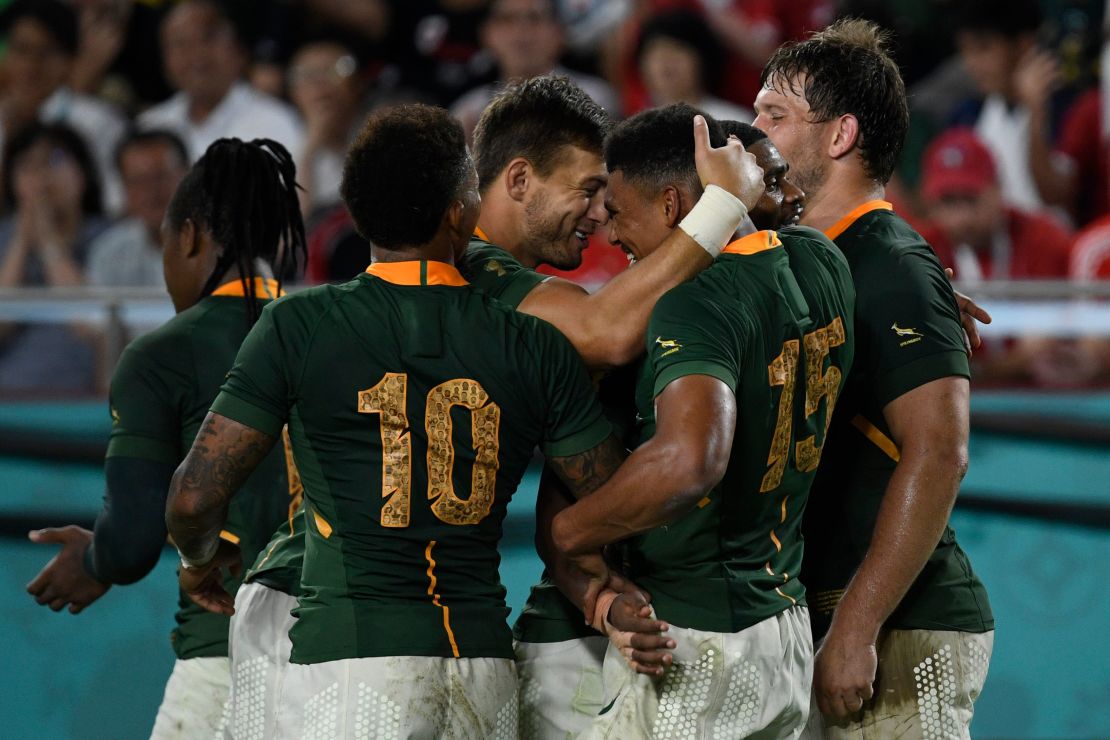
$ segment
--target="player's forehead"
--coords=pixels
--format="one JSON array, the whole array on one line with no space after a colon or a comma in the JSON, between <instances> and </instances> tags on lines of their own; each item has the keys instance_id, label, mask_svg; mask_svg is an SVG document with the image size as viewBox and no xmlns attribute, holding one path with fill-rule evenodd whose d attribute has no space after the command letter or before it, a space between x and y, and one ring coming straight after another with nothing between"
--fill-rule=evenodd
<instances>
[{"instance_id":1,"label":"player's forehead","mask_svg":"<svg viewBox=\"0 0 1110 740\"><path fill-rule=\"evenodd\" d=\"M618 169L608 174L608 181L605 194L605 206L612 214L627 209L633 201L634 195L633 185L625 176L623 170Z\"/></svg>"},{"instance_id":2,"label":"player's forehead","mask_svg":"<svg viewBox=\"0 0 1110 740\"><path fill-rule=\"evenodd\" d=\"M560 179L579 187L584 187L589 185L604 186L608 179L608 173L601 153L572 144L565 144L555 157L556 162L553 174Z\"/></svg>"},{"instance_id":3,"label":"player's forehead","mask_svg":"<svg viewBox=\"0 0 1110 740\"><path fill-rule=\"evenodd\" d=\"M798 74L789 77L783 74L773 74L767 80L756 96L754 106L757 113L769 113L777 110L781 112L793 111L808 112L809 104L805 97L806 75Z\"/></svg>"},{"instance_id":4,"label":"player's forehead","mask_svg":"<svg viewBox=\"0 0 1110 740\"><path fill-rule=\"evenodd\" d=\"M772 141L768 138L763 138L747 148L755 157L759 165L766 175L774 174L779 175L784 174L788 169L788 164Z\"/></svg>"}]
</instances>

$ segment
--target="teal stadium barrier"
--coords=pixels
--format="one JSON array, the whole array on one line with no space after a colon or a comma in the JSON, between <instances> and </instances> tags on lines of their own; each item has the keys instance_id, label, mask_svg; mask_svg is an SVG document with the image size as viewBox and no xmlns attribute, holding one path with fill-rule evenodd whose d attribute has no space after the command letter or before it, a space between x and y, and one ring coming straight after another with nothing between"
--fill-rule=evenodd
<instances>
[{"instance_id":1,"label":"teal stadium barrier","mask_svg":"<svg viewBox=\"0 0 1110 740\"><path fill-rule=\"evenodd\" d=\"M970 469L952 524L988 587L998 623L994 654L986 688L978 704L972 732L976 738L1110 738L1110 641L1106 582L1110 576L1110 394L1056 394L976 393ZM173 660L168 641L175 595L175 560L168 551L153 573L137 585L115 588L82 615L56 614L35 604L23 589L54 550L29 543L22 535L33 526L94 518L103 486L99 461L108 427L105 405L90 403L0 404L0 504L3 608L0 625L6 655L0 695L0 738L120 740L147 738ZM501 572L515 613L540 569L532 548L532 509L538 475L531 471L509 510ZM45 458L61 450L69 461Z\"/></svg>"}]
</instances>

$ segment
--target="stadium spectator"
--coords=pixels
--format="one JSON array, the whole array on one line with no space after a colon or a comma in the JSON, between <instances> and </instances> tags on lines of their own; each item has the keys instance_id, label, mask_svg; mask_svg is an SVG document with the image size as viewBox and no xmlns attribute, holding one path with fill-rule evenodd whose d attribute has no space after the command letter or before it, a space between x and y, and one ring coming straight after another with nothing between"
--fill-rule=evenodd
<instances>
[{"instance_id":1,"label":"stadium spectator","mask_svg":"<svg viewBox=\"0 0 1110 740\"><path fill-rule=\"evenodd\" d=\"M1019 208L1034 209L1044 206L1046 201L1039 183L1046 169L1058 167L1059 160L1048 155L1054 119L1053 93L1059 83L1059 66L1054 56L1037 44L1037 34L1043 20L1037 0L969 0L957 11L956 40L960 56L979 93L977 97L959 106L951 123L973 127L992 152L999 168L999 183L1006 202Z\"/></svg>"},{"instance_id":2,"label":"stadium spectator","mask_svg":"<svg viewBox=\"0 0 1110 740\"><path fill-rule=\"evenodd\" d=\"M955 269L956 278L965 283L996 279L1067 278L1073 235L1050 215L1016 208L1005 204L994 158L988 148L972 130L958 127L943 134L927 148L923 164L922 191L929 217L936 228L927 236L943 265Z\"/></svg>"},{"instance_id":3,"label":"stadium spectator","mask_svg":"<svg viewBox=\"0 0 1110 740\"><path fill-rule=\"evenodd\" d=\"M188 169L188 155L181 140L173 134L165 131L135 132L121 144L117 154L116 162L126 195L126 217L109 228L89 245L87 284L98 286L160 287L164 285L160 229L168 205L178 184Z\"/></svg>"},{"instance_id":4,"label":"stadium spectator","mask_svg":"<svg viewBox=\"0 0 1110 740\"><path fill-rule=\"evenodd\" d=\"M565 69L558 64L564 49L564 30L557 16L554 0L491 0L488 15L480 28L483 48L495 59L498 71L498 80L470 90L452 105L451 113L462 122L469 140L482 112L506 81L525 79L549 73L567 76L611 115L619 114L618 103L612 89L601 79Z\"/></svg>"},{"instance_id":5,"label":"stadium spectator","mask_svg":"<svg viewBox=\"0 0 1110 740\"><path fill-rule=\"evenodd\" d=\"M641 32L637 52L638 65L649 99L647 107L661 106L684 101L716 119L749 122L754 118L751 110L713 96L711 92L719 86L724 60L723 50L717 38L701 15L687 10L676 10L659 14L646 22Z\"/></svg>"},{"instance_id":6,"label":"stadium spectator","mask_svg":"<svg viewBox=\"0 0 1110 740\"><path fill-rule=\"evenodd\" d=\"M122 192L112 166L115 147L126 132L126 121L116 109L101 100L74 91L67 85L75 68L75 59L80 42L77 17L70 6L57 0L19 0L10 5L0 18L0 25L6 37L7 47L3 63L6 83L0 101L0 120L3 138L11 138L36 121L66 125L79 133L95 159L107 207L113 212L122 207Z\"/></svg>"},{"instance_id":7,"label":"stadium spectator","mask_svg":"<svg viewBox=\"0 0 1110 740\"><path fill-rule=\"evenodd\" d=\"M191 159L195 161L217 138L269 138L284 144L296 157L303 143L303 132L294 112L286 104L255 90L241 79L247 60L246 52L229 17L218 3L208 0L187 0L175 6L166 17L161 28L164 66L171 85L178 91L173 97L145 112L138 119L140 127L146 129L158 128L175 132L185 143Z\"/></svg>"},{"instance_id":8,"label":"stadium spectator","mask_svg":"<svg viewBox=\"0 0 1110 740\"><path fill-rule=\"evenodd\" d=\"M83 267L88 245L107 225L102 216L100 191L92 159L79 134L62 125L33 124L8 143L3 164L3 199L11 215L0 221L0 288L31 286L75 286L84 282ZM91 391L95 382L95 353L87 338L73 329L59 324L18 325L9 323L0 326L0 392L73 391Z\"/></svg>"},{"instance_id":9,"label":"stadium spectator","mask_svg":"<svg viewBox=\"0 0 1110 740\"><path fill-rule=\"evenodd\" d=\"M346 150L361 121L367 87L367 76L351 46L340 40L323 39L307 42L295 53L287 71L289 93L305 124L304 146L298 164L298 183L305 191L301 198L301 207L306 216L316 210L336 205L340 200L339 189Z\"/></svg>"}]
</instances>

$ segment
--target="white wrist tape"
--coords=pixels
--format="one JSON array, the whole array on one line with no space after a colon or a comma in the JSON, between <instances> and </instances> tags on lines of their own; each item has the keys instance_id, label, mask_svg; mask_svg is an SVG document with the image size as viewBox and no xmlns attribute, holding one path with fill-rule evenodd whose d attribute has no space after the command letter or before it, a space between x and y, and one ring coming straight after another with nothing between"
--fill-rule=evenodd
<instances>
[{"instance_id":1,"label":"white wrist tape","mask_svg":"<svg viewBox=\"0 0 1110 740\"><path fill-rule=\"evenodd\" d=\"M692 209L678 226L712 256L717 257L730 240L738 227L747 215L747 208L737 197L717 185L712 184L706 187L701 197Z\"/></svg>"}]
</instances>

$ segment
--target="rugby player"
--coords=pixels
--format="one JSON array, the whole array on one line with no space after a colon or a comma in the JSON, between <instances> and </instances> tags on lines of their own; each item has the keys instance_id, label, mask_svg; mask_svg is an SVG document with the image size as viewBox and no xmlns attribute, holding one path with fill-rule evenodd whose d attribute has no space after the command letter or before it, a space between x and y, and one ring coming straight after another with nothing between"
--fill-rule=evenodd
<instances>
[{"instance_id":1,"label":"rugby player","mask_svg":"<svg viewBox=\"0 0 1110 740\"><path fill-rule=\"evenodd\" d=\"M212 144L179 184L167 211L162 233L165 282L178 315L160 328L132 342L121 356L110 386L110 409L113 422L105 460L106 494L93 532L74 526L31 532L33 542L63 544L63 549L27 588L38 600L56 611L68 604L75 615L106 592L111 584L129 584L142 578L156 565L166 541L165 502L172 474L187 452L243 341L263 307L281 293L280 279L304 256L305 240L295 185L295 168L289 153L276 141L223 139ZM177 657L151 736L155 738L211 738L217 732L228 694L228 619L200 608L182 592L171 643ZM284 457L279 451L266 457L244 485L245 494L233 502L218 537L229 567L241 557L252 561L278 524L287 518L292 507ZM233 594L238 586L237 574L219 572L224 589Z\"/></svg>"},{"instance_id":2,"label":"rugby player","mask_svg":"<svg viewBox=\"0 0 1110 740\"><path fill-rule=\"evenodd\" d=\"M674 662L660 681L641 692L606 681L605 704L618 703L598 720L612 736L798 736L808 713L812 644L804 590L798 579L802 555L800 521L844 375L851 365L854 292L846 260L821 233L802 228L773 231L742 228L713 266L691 281L666 293L652 312L645 359L634 388L639 442L624 466L594 493L554 516L551 537L562 558L596 557L601 548L629 538L622 557L628 577L651 593L655 613L670 626ZM700 189L691 151L676 135L688 113L682 105L642 113L617 127L607 146L612 237L637 257L674 228ZM765 198L751 214L758 226L778 225L783 220L781 179L786 165L760 131L739 127L744 146L761 152L769 173Z\"/></svg>"},{"instance_id":3,"label":"rugby player","mask_svg":"<svg viewBox=\"0 0 1110 740\"><path fill-rule=\"evenodd\" d=\"M882 200L908 127L907 100L898 68L886 51L886 36L870 22L846 19L803 42L781 46L764 69L756 120L789 162L808 199L802 223L823 230L847 256L858 293L857 337L860 350L830 431L830 442L806 512L803 578L810 590L815 639L823 638L815 660L813 733L830 737L892 737L908 731L917 736L967 737L974 701L982 689L992 648L994 623L987 594L947 524L967 463L969 373L959 307L943 270L928 244Z\"/></svg>"},{"instance_id":4,"label":"rugby player","mask_svg":"<svg viewBox=\"0 0 1110 740\"><path fill-rule=\"evenodd\" d=\"M348 155L341 192L360 232L372 245L373 262L364 274L342 286L318 286L269 306L251 332L190 453L174 475L165 519L183 557L182 587L201 603L230 613L233 602L214 575L223 562L217 539L231 495L272 446L286 420L304 489L307 531L297 620L290 634L293 648L278 697L277 736L357 737L396 734L424 736L516 737L516 674L496 551L505 509L538 443L549 463L576 495L586 495L614 470L622 455L604 418L581 360L563 336L547 323L519 313L469 285L455 267L477 222L481 198L460 125L440 109L413 104L370 117Z\"/></svg>"},{"instance_id":5,"label":"rugby player","mask_svg":"<svg viewBox=\"0 0 1110 740\"><path fill-rule=\"evenodd\" d=\"M565 77L543 76L507 88L484 113L476 134L476 165L483 208L461 272L472 284L508 305L548 320L565 334L592 368L621 364L641 352L649 308L663 291L711 263L710 252L723 246L744 213L718 191L702 205L703 223L717 229L712 237L695 218L684 226L704 243L677 229L656 258L645 260L635 273L623 274L592 295L573 283L535 272L538 263L573 268L580 262L584 235L591 234L607 219L603 206L606 175L601 151L609 120L601 108ZM606 639L583 623L580 613L545 579L536 589L515 629L525 737L561 737L581 731L601 707L583 697L597 697ZM272 717L276 685L290 650L287 636L298 594L304 523L300 516L276 534L238 594L232 624L232 702L244 710L234 714L232 729ZM706 180L754 205L761 192L763 173L740 147L709 148L706 139L698 149L698 165ZM241 680L251 682L252 702L237 700Z\"/></svg>"}]
</instances>

